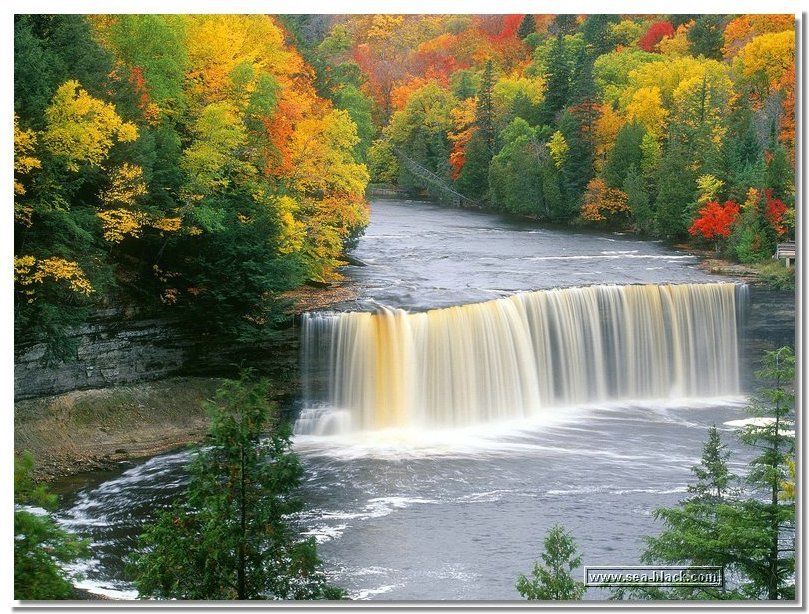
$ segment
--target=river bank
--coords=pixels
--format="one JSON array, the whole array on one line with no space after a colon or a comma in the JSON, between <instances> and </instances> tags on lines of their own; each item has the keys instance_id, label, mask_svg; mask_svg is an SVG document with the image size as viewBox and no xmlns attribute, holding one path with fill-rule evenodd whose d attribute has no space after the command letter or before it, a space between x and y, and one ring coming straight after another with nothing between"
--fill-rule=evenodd
<instances>
[{"instance_id":1,"label":"river bank","mask_svg":"<svg viewBox=\"0 0 809 614\"><path fill-rule=\"evenodd\" d=\"M59 395L20 401L15 404L15 453L29 450L36 460L35 478L45 481L88 471L111 469L123 461L152 456L203 439L210 421L202 408L202 402L211 396L222 380L218 378L179 377L165 380L93 390L75 391Z\"/></svg>"},{"instance_id":2,"label":"river bank","mask_svg":"<svg viewBox=\"0 0 809 614\"><path fill-rule=\"evenodd\" d=\"M794 266L788 269L779 261L765 262L753 264L747 264L737 263L721 257L712 251L698 249L685 244L674 246L678 249L689 251L699 258L699 268L709 274L726 276L738 281L775 290L782 290L795 289L795 270Z\"/></svg>"}]
</instances>

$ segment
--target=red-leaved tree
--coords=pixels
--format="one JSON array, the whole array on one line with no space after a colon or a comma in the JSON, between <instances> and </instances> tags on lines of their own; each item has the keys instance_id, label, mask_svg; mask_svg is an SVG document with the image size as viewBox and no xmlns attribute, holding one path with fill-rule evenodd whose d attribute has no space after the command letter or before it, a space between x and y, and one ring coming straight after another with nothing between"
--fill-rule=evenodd
<instances>
[{"instance_id":1,"label":"red-leaved tree","mask_svg":"<svg viewBox=\"0 0 809 614\"><path fill-rule=\"evenodd\" d=\"M655 47L664 37L674 37L674 29L672 23L668 21L660 21L652 24L642 38L638 42L638 46L645 51L650 52L656 51Z\"/></svg>"},{"instance_id":2,"label":"red-leaved tree","mask_svg":"<svg viewBox=\"0 0 809 614\"><path fill-rule=\"evenodd\" d=\"M710 201L700 209L699 214L689 229L689 233L693 236L700 235L706 239L715 241L715 249L719 252L720 241L729 237L734 223L740 214L740 207L735 201L728 201L722 206L716 201Z\"/></svg>"},{"instance_id":3,"label":"red-leaved tree","mask_svg":"<svg viewBox=\"0 0 809 614\"><path fill-rule=\"evenodd\" d=\"M787 210L787 206L784 202L777 198L773 197L771 189L767 189L765 193L766 198L765 217L768 222L775 232L778 237L782 236L787 233L787 228L784 223L784 216Z\"/></svg>"}]
</instances>

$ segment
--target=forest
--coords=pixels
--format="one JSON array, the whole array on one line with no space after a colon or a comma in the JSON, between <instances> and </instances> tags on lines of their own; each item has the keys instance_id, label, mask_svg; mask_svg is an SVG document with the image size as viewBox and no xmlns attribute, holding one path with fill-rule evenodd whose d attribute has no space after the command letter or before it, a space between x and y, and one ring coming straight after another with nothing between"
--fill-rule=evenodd
<instances>
[{"instance_id":1,"label":"forest","mask_svg":"<svg viewBox=\"0 0 809 614\"><path fill-rule=\"evenodd\" d=\"M710 248L744 264L771 258L777 243L795 236L795 27L793 15L378 15L19 15L15 17L14 98L15 343L47 342L48 356L62 359L73 350L63 331L85 319L90 309L122 303L179 315L237 340L266 337L288 315L283 293L304 283L338 280L343 255L362 233L370 216L365 192L370 182L429 192L438 198L447 186L480 206L542 221L624 230ZM434 175L434 185L427 185L411 172L414 164Z\"/></svg>"}]
</instances>

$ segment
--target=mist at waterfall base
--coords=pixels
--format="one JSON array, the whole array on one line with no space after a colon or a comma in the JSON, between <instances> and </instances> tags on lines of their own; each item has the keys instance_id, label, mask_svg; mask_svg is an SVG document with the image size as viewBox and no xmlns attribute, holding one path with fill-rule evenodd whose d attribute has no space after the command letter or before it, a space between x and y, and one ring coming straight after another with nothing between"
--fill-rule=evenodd
<instances>
[{"instance_id":1,"label":"mist at waterfall base","mask_svg":"<svg viewBox=\"0 0 809 614\"><path fill-rule=\"evenodd\" d=\"M529 573L548 527L561 522L574 534L586 565L636 565L646 536L660 531L651 514L656 507L673 505L684 496L710 424L717 424L734 454L730 468L740 473L750 454L735 441L733 421L744 417L742 393L749 389L750 364L762 345L790 339L789 304L783 297L776 301L783 313L752 300L750 313L779 327L755 325L757 340L744 331L737 349L735 329L745 290L700 272L693 257L635 239L538 229L479 213L452 211L424 203L374 203L371 226L355 253L369 264L353 273L361 288L359 300L347 306L361 313L311 314L301 324L305 397L298 400L295 445L308 471L302 494L308 507L296 520L302 530L317 539L327 573L355 599L428 600L455 599L506 600L519 598L513 585L519 573ZM92 539L96 558L85 566L85 587L121 597L135 597L123 569L123 557L135 548L142 523L169 504L186 483L187 452L159 456L117 474L97 476L71 496L60 516L63 524ZM609 285L530 292L525 290L575 285L587 277ZM449 309L434 309L460 303L476 303ZM589 598L605 598L604 592L589 592Z\"/></svg>"}]
</instances>

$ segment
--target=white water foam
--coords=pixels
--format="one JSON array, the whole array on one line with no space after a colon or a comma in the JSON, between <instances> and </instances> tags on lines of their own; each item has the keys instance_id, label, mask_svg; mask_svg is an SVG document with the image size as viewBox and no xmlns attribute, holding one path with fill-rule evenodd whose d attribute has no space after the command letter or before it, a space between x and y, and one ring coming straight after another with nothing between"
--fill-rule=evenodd
<instances>
[{"instance_id":1,"label":"white water foam","mask_svg":"<svg viewBox=\"0 0 809 614\"><path fill-rule=\"evenodd\" d=\"M693 411L696 419L699 413L719 406L740 409L744 407L746 398L737 394L703 399L683 398L660 399L641 402L629 402L621 401L552 408L552 412L531 418L509 420L445 429L395 428L324 435L296 434L292 440L295 451L304 455L326 456L342 460L365 458L395 460L437 457L489 457L531 454L540 451L571 455L586 455L611 458L609 451L543 445L542 433L551 430L585 431L602 421L619 420L633 422L672 424L696 428L700 423L687 419ZM613 457L627 460L645 460L645 456L622 453Z\"/></svg>"}]
</instances>

